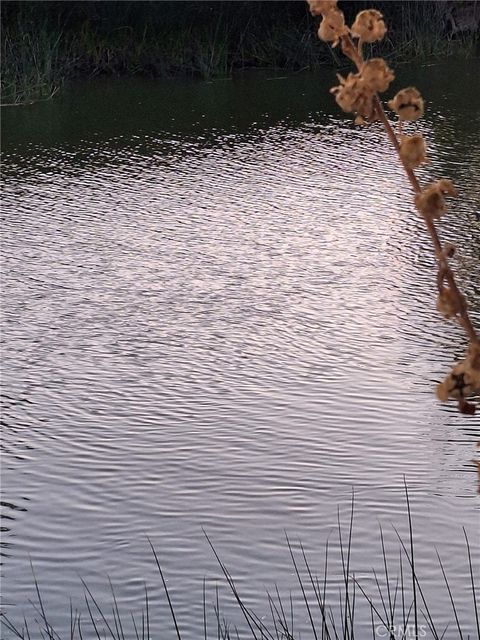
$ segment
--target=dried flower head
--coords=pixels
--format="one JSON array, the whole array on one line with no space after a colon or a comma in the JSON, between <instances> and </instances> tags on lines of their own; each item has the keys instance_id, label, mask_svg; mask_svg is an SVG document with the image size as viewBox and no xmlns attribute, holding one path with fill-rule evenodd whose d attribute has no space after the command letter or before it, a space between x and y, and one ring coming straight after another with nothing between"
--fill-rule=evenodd
<instances>
[{"instance_id":1,"label":"dried flower head","mask_svg":"<svg viewBox=\"0 0 480 640\"><path fill-rule=\"evenodd\" d=\"M454 366L444 381L437 386L437 396L441 401L445 401L451 398L461 401L460 410L465 413L474 413L475 406L470 404L465 405L464 399L470 397L480 395L480 343L472 340L467 351L466 357Z\"/></svg>"},{"instance_id":2,"label":"dried flower head","mask_svg":"<svg viewBox=\"0 0 480 640\"><path fill-rule=\"evenodd\" d=\"M400 120L404 120L415 121L423 115L424 111L424 101L421 95L415 87L409 87L399 91L392 100L388 102L389 107L398 114Z\"/></svg>"},{"instance_id":3,"label":"dried flower head","mask_svg":"<svg viewBox=\"0 0 480 640\"><path fill-rule=\"evenodd\" d=\"M323 19L321 22L318 32L318 37L325 42L333 42L332 46L335 47L339 42L342 36L348 33L348 29L345 24L344 15L342 11L336 9L332 9L327 13L323 14Z\"/></svg>"},{"instance_id":4,"label":"dried flower head","mask_svg":"<svg viewBox=\"0 0 480 640\"><path fill-rule=\"evenodd\" d=\"M364 10L358 13L351 29L352 35L367 43L371 43L382 40L387 30L387 29L383 20L383 16L379 11L372 9L368 10Z\"/></svg>"},{"instance_id":5,"label":"dried flower head","mask_svg":"<svg viewBox=\"0 0 480 640\"><path fill-rule=\"evenodd\" d=\"M370 119L374 116L374 106L373 99L374 95L370 89L365 83L361 75L357 74L349 73L348 77L344 79L341 75L337 74L340 84L330 90L335 96L336 101L343 111L350 113L355 113L363 118Z\"/></svg>"},{"instance_id":6,"label":"dried flower head","mask_svg":"<svg viewBox=\"0 0 480 640\"><path fill-rule=\"evenodd\" d=\"M415 198L416 205L420 212L427 217L432 218L440 218L447 210L445 200L445 195L457 196L458 192L451 181L446 179L440 179L422 190Z\"/></svg>"},{"instance_id":7,"label":"dried flower head","mask_svg":"<svg viewBox=\"0 0 480 640\"><path fill-rule=\"evenodd\" d=\"M421 134L415 134L411 136L402 136L400 140L400 155L406 166L412 169L426 162L426 146L424 138Z\"/></svg>"},{"instance_id":8,"label":"dried flower head","mask_svg":"<svg viewBox=\"0 0 480 640\"><path fill-rule=\"evenodd\" d=\"M440 400L445 401L450 398L453 399L460 399L476 395L478 391L467 369L466 361L464 360L454 366L444 381L437 386L437 396Z\"/></svg>"},{"instance_id":9,"label":"dried flower head","mask_svg":"<svg viewBox=\"0 0 480 640\"><path fill-rule=\"evenodd\" d=\"M361 76L372 91L377 92L383 92L387 90L390 84L395 78L394 74L382 58L372 58L363 64L361 71Z\"/></svg>"},{"instance_id":10,"label":"dried flower head","mask_svg":"<svg viewBox=\"0 0 480 640\"><path fill-rule=\"evenodd\" d=\"M331 10L337 8L337 0L307 0L310 9L310 13L315 16L319 15L323 15L327 14Z\"/></svg>"},{"instance_id":11,"label":"dried flower head","mask_svg":"<svg viewBox=\"0 0 480 640\"><path fill-rule=\"evenodd\" d=\"M439 291L437 299L437 310L447 319L453 318L459 316L467 307L466 299L462 294L458 294L451 289L452 288L442 286Z\"/></svg>"}]
</instances>

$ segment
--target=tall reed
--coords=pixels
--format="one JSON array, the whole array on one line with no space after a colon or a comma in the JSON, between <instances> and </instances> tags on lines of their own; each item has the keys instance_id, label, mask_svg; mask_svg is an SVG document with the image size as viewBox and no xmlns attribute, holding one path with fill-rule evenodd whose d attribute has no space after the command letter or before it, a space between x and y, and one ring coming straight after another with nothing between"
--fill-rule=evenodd
<instances>
[{"instance_id":1,"label":"tall reed","mask_svg":"<svg viewBox=\"0 0 480 640\"><path fill-rule=\"evenodd\" d=\"M437 585L443 584L450 609L445 627L436 619L435 604L430 603L422 577L418 571L409 493L405 485L408 536L405 540L394 527L399 546L393 553L381 526L379 532L379 557L383 568L368 575L363 571L360 579L354 569L354 493L345 526L338 513L336 532L338 540L326 542L323 553L323 572L316 575L302 543L293 544L286 536L287 547L298 588L296 598L282 596L277 588L267 595L269 616L264 612L260 615L247 605L246 600L210 538L206 537L243 620L243 629L237 626L241 623L224 618L217 585L213 594L213 612L207 605L208 594L205 579L203 583L201 615L197 625L197 637L206 640L231 640L241 638L252 640L351 640L369 637L393 640L458 638L462 640L473 631L480 640L479 603L477 593L478 578L468 537L463 529L467 578L461 589L462 598L468 595L470 612L464 620L459 613L458 599L439 555ZM108 610L100 604L87 584L83 582L85 593L85 611L79 611L71 606L65 613L70 630L62 635L54 628L38 582L34 576L37 601L32 604L33 612L29 620L25 615L22 623L15 622L4 613L0 620L8 637L23 640L43 639L54 640L153 640L157 621L153 618L159 604L153 601L146 587L143 596L144 606L137 615L121 610L114 588L110 583L112 603ZM172 623L171 637L180 640L184 637L180 618L156 549L150 541L154 563L157 568ZM332 558L333 543L337 549L337 556ZM451 628L455 636L445 634Z\"/></svg>"},{"instance_id":2,"label":"tall reed","mask_svg":"<svg viewBox=\"0 0 480 640\"><path fill-rule=\"evenodd\" d=\"M101 74L119 76L141 75L151 77L196 76L203 78L227 76L237 69L266 66L293 70L316 69L332 62L331 53L316 46L305 5L296 1L269 2L218 0L214 2L166 0L151 2L127 0L120 2L47 2L11 0L2 4L2 103L21 104L48 97L70 79L87 78ZM436 0L413 0L407 3L377 2L394 20L396 27L383 42L385 55L390 59L412 60L427 56L474 55L478 47L478 33L469 28L453 34L446 21L445 2ZM346 2L348 11L363 2Z\"/></svg>"}]
</instances>

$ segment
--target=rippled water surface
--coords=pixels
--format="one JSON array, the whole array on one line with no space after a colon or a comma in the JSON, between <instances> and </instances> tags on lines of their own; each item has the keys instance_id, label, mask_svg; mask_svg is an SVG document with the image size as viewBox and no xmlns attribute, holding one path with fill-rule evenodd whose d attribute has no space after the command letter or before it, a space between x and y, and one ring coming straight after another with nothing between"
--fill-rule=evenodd
<instances>
[{"instance_id":1,"label":"rippled water surface","mask_svg":"<svg viewBox=\"0 0 480 640\"><path fill-rule=\"evenodd\" d=\"M3 122L3 444L2 467L3 532L2 607L15 620L32 616L29 601L35 597L31 560L52 622L66 634L70 604L84 610L82 578L104 608L111 608L109 576L125 618L142 608L144 581L156 603L154 631L172 629L147 538L158 550L185 639L202 633L202 579L207 581L207 607L212 610L219 568L201 529L208 533L246 600L261 616L268 612L266 589L299 596L284 535L303 542L315 571L322 572L325 543L329 534L334 554L337 507L346 521L354 486L355 510L352 562L356 574L373 590L371 566L381 567L379 522L396 559L395 527L407 533L403 476L409 485L414 520L417 566L439 627L454 621L434 550L441 553L465 629L473 633L474 623L462 527L469 533L474 561L478 562L478 480L474 460L480 418L461 415L436 401L431 389L465 347L461 330L440 320L435 311L434 261L422 224L413 211L410 190L379 127L357 128L339 114L328 92L333 72L325 71L325 77L254 75L210 83L101 81L72 88L50 102L6 111ZM461 247L455 265L478 327L480 319L479 62L404 70L404 82L417 85L431 102L421 128L428 140L430 163L421 172L423 178L453 176L462 194L440 232ZM222 583L220 591L227 617L241 623ZM297 625L306 638L307 617L299 612ZM333 562L332 589L340 579ZM457 638L452 626L445 637Z\"/></svg>"}]
</instances>

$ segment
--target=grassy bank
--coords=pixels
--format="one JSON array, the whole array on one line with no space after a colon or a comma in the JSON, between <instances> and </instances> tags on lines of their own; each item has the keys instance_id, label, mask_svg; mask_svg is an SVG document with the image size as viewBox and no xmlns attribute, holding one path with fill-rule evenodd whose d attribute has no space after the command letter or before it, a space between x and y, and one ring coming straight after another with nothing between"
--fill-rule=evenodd
<instances>
[{"instance_id":1,"label":"grassy bank","mask_svg":"<svg viewBox=\"0 0 480 640\"><path fill-rule=\"evenodd\" d=\"M237 69L268 67L292 70L313 69L336 62L335 54L319 43L315 34L315 25L303 1L215 1L141 1L77 2L48 0L39 2L13 0L2 3L2 104L18 104L51 97L67 80L98 75L164 77L191 76L205 78L228 76ZM404 60L453 55L472 56L478 53L478 25L470 7L480 3L436 1L410 2L341 2L348 18L365 6L377 6L383 11L391 28L382 53L388 57ZM455 14L454 4L467 6L466 18Z\"/></svg>"},{"instance_id":2,"label":"grassy bank","mask_svg":"<svg viewBox=\"0 0 480 640\"><path fill-rule=\"evenodd\" d=\"M350 640L367 637L400 640L411 638L480 638L478 583L469 540L464 529L467 575L462 588L462 596L468 598L470 610L465 620L459 613L458 598L461 594L453 591L441 558L437 551L437 585L443 584L449 603L446 625L437 621L438 610L432 609L422 579L417 570L418 560L415 547L409 496L406 489L407 521L407 534L404 540L394 527L398 543L397 550L386 542L387 537L380 527L378 557L381 569L373 569L370 576L362 568L358 579L355 573L354 499L345 523L337 522L337 539L330 542L336 551L333 560L328 540L323 551L323 571L316 576L301 542L293 546L287 536L287 547L297 585L297 609L291 596L283 598L277 588L275 594L268 594L270 616L259 616L247 605L235 582L211 541L207 539L225 582L238 609L243 626L239 629L225 618L221 610L218 587L207 597L205 580L203 584L203 614L198 622L198 638L224 640L247 638L254 640L295 640L300 637L315 640ZM82 640L88 638L119 640L151 640L154 626L153 612L159 610L159 603L152 601L145 586L144 609L138 614L120 610L112 584L112 605L103 609L85 582L85 611L81 612L71 606L65 617L70 632L61 636L52 625L39 585L35 579L37 602L32 602L31 622L25 616L22 623L13 623L5 613L0 619L9 637L24 640L40 637L50 640ZM171 637L182 640L182 621L178 617L155 547L150 543L153 561L157 568L170 618ZM213 594L212 613L207 604ZM333 590L330 583L332 571L335 575ZM365 629L365 620L370 620L370 629ZM364 620L363 625L358 624L359 618ZM431 581L433 568L429 568Z\"/></svg>"}]
</instances>

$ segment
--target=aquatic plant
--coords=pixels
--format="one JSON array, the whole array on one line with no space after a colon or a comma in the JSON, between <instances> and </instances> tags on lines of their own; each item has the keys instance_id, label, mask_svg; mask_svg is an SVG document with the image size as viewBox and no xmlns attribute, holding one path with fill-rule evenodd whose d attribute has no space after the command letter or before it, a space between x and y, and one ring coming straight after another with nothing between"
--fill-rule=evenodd
<instances>
[{"instance_id":1,"label":"aquatic plant","mask_svg":"<svg viewBox=\"0 0 480 640\"><path fill-rule=\"evenodd\" d=\"M403 538L394 526L393 531L398 541L398 548L393 551L383 528L379 528L379 572L372 568L370 575L363 569L356 575L354 567L354 492L344 525L338 511L336 528L337 540L326 542L323 552L323 572L316 574L301 542L293 543L285 536L298 590L295 604L291 593L286 599L276 587L274 594L266 593L270 615L259 615L251 609L210 538L206 537L244 623L243 629L225 617L221 609L218 586L214 590L213 610L207 610L207 586L204 578L202 591L203 599L197 634L205 640L226 640L243 638L251 640L295 640L310 637L314 640L349 640L368 637L396 640L427 638L438 640L446 637L467 638L469 628L480 638L480 623L475 570L469 538L464 528L466 581L462 586L462 596L469 595L472 614L463 621L442 560L437 551L438 584L444 584L450 607L450 617L445 628L437 620L418 570L409 493L405 484L407 538ZM31 603L33 607L32 621L15 622L6 614L0 614L0 621L11 639L29 640L40 638L53 640L153 640L154 614L160 603L153 601L145 585L143 609L137 614L121 610L114 588L110 581L112 603L108 610L101 605L84 581L85 611L79 611L70 604L70 610L65 612L70 630L63 636L54 628L38 582L34 576L37 601ZM182 621L179 616L155 547L149 540L154 563L157 568L172 623L172 638L183 640ZM449 628L454 628L454 636L445 634ZM331 547L336 546L336 556L332 559Z\"/></svg>"},{"instance_id":2,"label":"aquatic plant","mask_svg":"<svg viewBox=\"0 0 480 640\"><path fill-rule=\"evenodd\" d=\"M11 0L2 4L1 54L1 102L12 106L50 98L67 80L92 77L97 75L162 77L191 76L206 78L230 76L234 70L256 67L282 68L291 70L316 69L337 60L334 52L317 47L311 30L306 5L295 1L271 2L217 0L212 2L164 0L156 2L126 0L122 2L39 2L35 0ZM396 60L418 60L425 57L472 56L478 51L478 29L474 7L465 6L453 22L451 3L443 0L413 0L406 3L385 1L376 3L386 15L390 16L395 27L382 42L382 54ZM345 3L347 12L364 5L362 0Z\"/></svg>"},{"instance_id":3,"label":"aquatic plant","mask_svg":"<svg viewBox=\"0 0 480 640\"><path fill-rule=\"evenodd\" d=\"M383 125L405 171L414 193L414 204L424 222L434 248L437 267L437 309L445 319L457 322L463 327L469 342L464 358L453 366L450 372L437 387L437 396L442 401L456 399L461 413L473 414L477 406L473 399L480 397L480 341L468 312L468 305L456 282L449 260L455 251L455 247L449 243L442 243L434 222L447 213L446 196L458 197L457 189L450 180L443 178L422 187L413 170L426 161L426 143L421 133L405 135L402 128L403 122L415 122L424 115L424 99L415 87L408 87L399 91L387 104L397 117L396 126L391 124L378 94L387 91L395 76L383 58L365 59L364 54L364 45L380 42L388 31L382 13L375 9L366 9L359 12L350 28L346 25L344 13L337 7L337 0L307 0L313 16L322 16L318 32L319 38L335 47L339 45L344 55L354 63L357 72L350 72L346 78L337 74L339 84L331 89L337 103L344 112L355 114L355 124L367 125L378 122Z\"/></svg>"}]
</instances>

